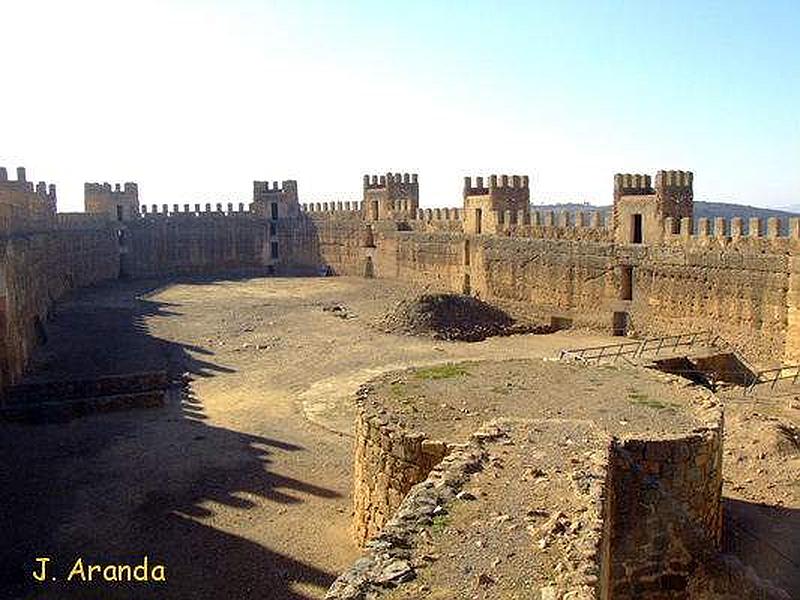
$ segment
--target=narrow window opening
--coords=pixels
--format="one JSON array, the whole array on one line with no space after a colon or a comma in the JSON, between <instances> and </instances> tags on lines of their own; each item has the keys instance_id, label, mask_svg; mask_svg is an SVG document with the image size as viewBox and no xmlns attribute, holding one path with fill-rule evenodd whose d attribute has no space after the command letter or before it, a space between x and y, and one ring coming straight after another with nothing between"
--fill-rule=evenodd
<instances>
[{"instance_id":1,"label":"narrow window opening","mask_svg":"<svg viewBox=\"0 0 800 600\"><path fill-rule=\"evenodd\" d=\"M277 259L278 257L278 242L271 242L271 252L270 254L272 259Z\"/></svg>"},{"instance_id":2,"label":"narrow window opening","mask_svg":"<svg viewBox=\"0 0 800 600\"><path fill-rule=\"evenodd\" d=\"M271 204L271 219L276 220L278 219L278 204L274 202L272 203Z\"/></svg>"},{"instance_id":3,"label":"narrow window opening","mask_svg":"<svg viewBox=\"0 0 800 600\"><path fill-rule=\"evenodd\" d=\"M633 267L623 265L621 268L621 292L620 299L629 301L633 299Z\"/></svg>"},{"instance_id":4,"label":"narrow window opening","mask_svg":"<svg viewBox=\"0 0 800 600\"><path fill-rule=\"evenodd\" d=\"M478 234L482 233L482 209L478 208L479 209L475 209L476 229L476 233Z\"/></svg>"},{"instance_id":5,"label":"narrow window opening","mask_svg":"<svg viewBox=\"0 0 800 600\"><path fill-rule=\"evenodd\" d=\"M642 214L632 214L632 221L631 242L635 244L639 244L643 243Z\"/></svg>"}]
</instances>

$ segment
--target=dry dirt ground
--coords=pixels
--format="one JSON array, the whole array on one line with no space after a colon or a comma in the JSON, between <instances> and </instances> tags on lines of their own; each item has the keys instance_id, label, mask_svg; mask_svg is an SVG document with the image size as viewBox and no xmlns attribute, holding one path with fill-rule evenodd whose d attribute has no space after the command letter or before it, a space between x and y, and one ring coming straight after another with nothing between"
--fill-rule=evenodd
<instances>
[{"instance_id":1,"label":"dry dirt ground","mask_svg":"<svg viewBox=\"0 0 800 600\"><path fill-rule=\"evenodd\" d=\"M36 354L31 380L147 370L166 366L189 381L183 393L176 388L163 408L93 415L63 423L0 425L0 598L300 599L321 597L336 575L359 555L350 538L352 466L352 397L359 384L388 370L460 360L554 356L560 348L608 342L608 337L571 332L494 338L479 343L447 342L385 333L372 324L410 292L403 285L349 278L259 278L176 283L122 282L85 291L59 304L49 327L49 342ZM64 579L78 557L91 564L137 564L145 554L152 565L165 564L167 581L129 584ZM31 577L36 557L50 557L53 580L39 585Z\"/></svg>"}]
</instances>

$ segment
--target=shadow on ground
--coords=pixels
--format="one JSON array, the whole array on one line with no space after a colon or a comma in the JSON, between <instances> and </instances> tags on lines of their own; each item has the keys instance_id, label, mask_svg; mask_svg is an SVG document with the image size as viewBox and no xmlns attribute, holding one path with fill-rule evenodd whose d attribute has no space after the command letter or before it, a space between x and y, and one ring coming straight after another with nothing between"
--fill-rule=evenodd
<instances>
[{"instance_id":1,"label":"shadow on ground","mask_svg":"<svg viewBox=\"0 0 800 600\"><path fill-rule=\"evenodd\" d=\"M48 330L49 343L38 352L29 381L167 368L176 382L163 408L94 415L64 423L36 425L0 424L0 598L161 598L178 599L231 598L297 599L310 597L297 589L326 588L335 576L275 551L249 538L251 530L266 526L247 512L258 502L273 502L275 511L288 504L303 502L306 496L337 497L336 492L272 472L283 456L305 450L296 444L212 426L206 422L201 401L192 394L192 378L213 377L232 370L213 362L213 353L205 348L188 347L150 336L144 318L179 316L180 306L163 304L142 296L158 286L131 282L109 288L95 288L61 303ZM167 582L130 583L63 581L79 557L86 563L138 564L146 554L152 564L165 564ZM32 579L36 557L50 557L57 580L39 584ZM233 507L221 516L218 506Z\"/></svg>"},{"instance_id":2,"label":"shadow on ground","mask_svg":"<svg viewBox=\"0 0 800 600\"><path fill-rule=\"evenodd\" d=\"M748 502L730 498L724 498L724 523L723 550L738 557L743 563L752 567L760 577L770 580L787 591L792 598L800 598L800 510L765 504Z\"/></svg>"}]
</instances>

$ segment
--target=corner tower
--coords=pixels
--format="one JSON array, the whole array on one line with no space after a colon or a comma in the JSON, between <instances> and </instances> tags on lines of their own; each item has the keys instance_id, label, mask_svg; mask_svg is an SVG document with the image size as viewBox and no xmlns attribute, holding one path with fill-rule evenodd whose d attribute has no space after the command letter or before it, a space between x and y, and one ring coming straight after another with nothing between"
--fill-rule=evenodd
<instances>
[{"instance_id":1,"label":"corner tower","mask_svg":"<svg viewBox=\"0 0 800 600\"><path fill-rule=\"evenodd\" d=\"M42 181L37 183L35 187L33 183L26 180L26 171L24 167L17 167L17 180L9 180L6 168L0 166L0 204L13 206L15 210L21 211L25 214L31 216L53 216L56 212L56 186L52 184L48 185Z\"/></svg>"}]
</instances>

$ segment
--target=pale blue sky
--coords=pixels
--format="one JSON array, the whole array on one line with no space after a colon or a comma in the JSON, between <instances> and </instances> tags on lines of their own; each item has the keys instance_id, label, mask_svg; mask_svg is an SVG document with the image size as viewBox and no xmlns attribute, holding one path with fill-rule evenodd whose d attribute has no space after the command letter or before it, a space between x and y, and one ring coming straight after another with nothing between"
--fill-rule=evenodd
<instances>
[{"instance_id":1,"label":"pale blue sky","mask_svg":"<svg viewBox=\"0 0 800 600\"><path fill-rule=\"evenodd\" d=\"M61 210L81 209L83 181L138 181L142 202L161 204L248 200L253 179L298 179L302 201L359 198L362 173L418 171L423 205L458 206L462 176L505 172L531 175L534 200L610 202L614 172L652 172L661 168L694 170L696 197L771 206L800 204L800 2L377 2L119 1L4 1L0 54L6 58L0 105L4 121L0 145L0 166L27 166L30 178L57 182Z\"/></svg>"}]
</instances>

